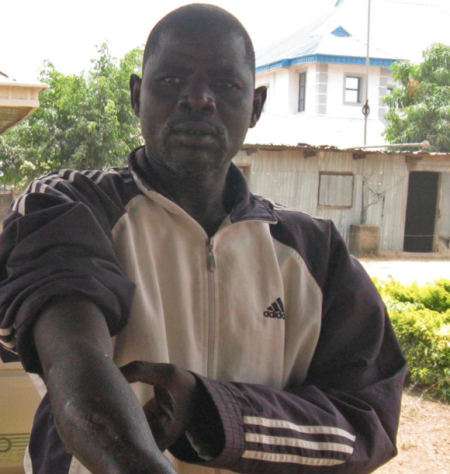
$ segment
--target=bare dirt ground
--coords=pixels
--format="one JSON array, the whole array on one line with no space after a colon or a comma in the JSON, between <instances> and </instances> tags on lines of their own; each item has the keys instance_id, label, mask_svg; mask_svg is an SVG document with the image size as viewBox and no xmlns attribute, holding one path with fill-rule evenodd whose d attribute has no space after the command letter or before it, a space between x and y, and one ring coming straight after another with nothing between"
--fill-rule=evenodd
<instances>
[{"instance_id":1,"label":"bare dirt ground","mask_svg":"<svg viewBox=\"0 0 450 474\"><path fill-rule=\"evenodd\" d=\"M390 462L376 471L376 474L450 474L450 405L423 397L422 393L406 389L404 393L398 439L399 455ZM428 283L440 278L450 279L450 260L444 260L411 258L398 260L390 259L360 259L370 276L386 280L392 278L405 284L416 282L420 285Z\"/></svg>"},{"instance_id":2,"label":"bare dirt ground","mask_svg":"<svg viewBox=\"0 0 450 474\"><path fill-rule=\"evenodd\" d=\"M376 474L450 474L450 405L441 403L437 401L424 398L419 393L406 390L404 394L398 440L399 453L397 457L376 471Z\"/></svg>"},{"instance_id":3,"label":"bare dirt ground","mask_svg":"<svg viewBox=\"0 0 450 474\"><path fill-rule=\"evenodd\" d=\"M417 282L420 286L427 283L431 283L435 280L442 278L450 279L450 259L439 260L435 258L431 259L421 258L393 259L381 259L377 258L373 259L363 258L360 261L370 276L385 280L393 279L407 285Z\"/></svg>"}]
</instances>

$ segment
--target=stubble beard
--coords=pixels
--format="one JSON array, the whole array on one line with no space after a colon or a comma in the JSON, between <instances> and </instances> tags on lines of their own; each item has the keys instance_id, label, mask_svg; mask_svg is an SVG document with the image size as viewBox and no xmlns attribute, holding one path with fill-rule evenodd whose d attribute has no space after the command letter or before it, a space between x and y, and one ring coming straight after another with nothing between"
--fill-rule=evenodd
<instances>
[{"instance_id":1,"label":"stubble beard","mask_svg":"<svg viewBox=\"0 0 450 474\"><path fill-rule=\"evenodd\" d=\"M172 130L169 125L162 132L161 146L153 146L151 142L146 144L146 152L148 159L159 167L165 168L172 174L182 179L203 178L221 170L224 165L227 161L226 150L226 141L223 132L218 133L219 143L220 145L215 149L200 148L196 147L180 146L173 150L170 141Z\"/></svg>"}]
</instances>

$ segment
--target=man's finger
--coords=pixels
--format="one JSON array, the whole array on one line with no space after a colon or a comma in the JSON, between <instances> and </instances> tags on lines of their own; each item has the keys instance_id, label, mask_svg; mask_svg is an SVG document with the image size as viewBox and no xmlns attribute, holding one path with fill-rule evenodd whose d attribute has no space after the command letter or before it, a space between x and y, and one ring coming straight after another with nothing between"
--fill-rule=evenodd
<instances>
[{"instance_id":1,"label":"man's finger","mask_svg":"<svg viewBox=\"0 0 450 474\"><path fill-rule=\"evenodd\" d=\"M152 385L166 386L170 381L175 369L173 364L155 363L140 361L134 361L120 368L121 372L129 383L140 382Z\"/></svg>"}]
</instances>

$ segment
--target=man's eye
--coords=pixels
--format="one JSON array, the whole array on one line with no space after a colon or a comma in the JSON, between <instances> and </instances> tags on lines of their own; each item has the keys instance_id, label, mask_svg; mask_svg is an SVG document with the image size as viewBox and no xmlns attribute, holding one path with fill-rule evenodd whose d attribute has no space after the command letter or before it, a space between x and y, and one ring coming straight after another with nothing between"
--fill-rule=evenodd
<instances>
[{"instance_id":1,"label":"man's eye","mask_svg":"<svg viewBox=\"0 0 450 474\"><path fill-rule=\"evenodd\" d=\"M164 77L162 80L163 83L169 85L176 85L181 84L181 79L178 77Z\"/></svg>"},{"instance_id":2,"label":"man's eye","mask_svg":"<svg viewBox=\"0 0 450 474\"><path fill-rule=\"evenodd\" d=\"M216 87L223 89L229 89L229 90L238 88L238 85L235 83L231 81L217 81L216 83Z\"/></svg>"}]
</instances>

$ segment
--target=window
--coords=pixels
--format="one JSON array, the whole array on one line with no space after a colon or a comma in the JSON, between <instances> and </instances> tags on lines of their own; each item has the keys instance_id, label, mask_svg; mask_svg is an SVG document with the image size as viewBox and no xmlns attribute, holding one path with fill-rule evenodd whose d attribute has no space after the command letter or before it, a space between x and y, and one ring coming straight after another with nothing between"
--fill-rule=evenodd
<instances>
[{"instance_id":1,"label":"window","mask_svg":"<svg viewBox=\"0 0 450 474\"><path fill-rule=\"evenodd\" d=\"M325 172L320 172L319 177L318 207L335 208L339 208L343 209L352 207L353 203L353 197L354 177L353 173Z\"/></svg>"},{"instance_id":2,"label":"window","mask_svg":"<svg viewBox=\"0 0 450 474\"><path fill-rule=\"evenodd\" d=\"M298 108L298 112L304 112L305 110L306 90L306 72L304 72L299 74L299 95Z\"/></svg>"},{"instance_id":3,"label":"window","mask_svg":"<svg viewBox=\"0 0 450 474\"><path fill-rule=\"evenodd\" d=\"M344 102L350 104L361 104L361 85L362 81L361 77L350 75L346 75L345 79Z\"/></svg>"}]
</instances>

